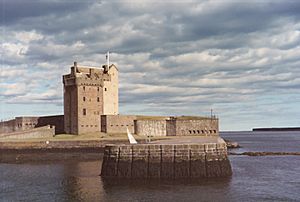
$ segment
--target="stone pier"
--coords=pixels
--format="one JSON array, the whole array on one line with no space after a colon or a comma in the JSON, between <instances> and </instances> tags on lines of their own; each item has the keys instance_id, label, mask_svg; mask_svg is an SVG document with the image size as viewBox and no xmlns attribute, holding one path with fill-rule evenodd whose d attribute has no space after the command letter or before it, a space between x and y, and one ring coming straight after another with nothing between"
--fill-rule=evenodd
<instances>
[{"instance_id":1,"label":"stone pier","mask_svg":"<svg viewBox=\"0 0 300 202\"><path fill-rule=\"evenodd\" d=\"M231 176L232 172L230 162L227 156L226 142L221 143L204 143L172 144L148 144L126 145L108 145L105 147L104 156L102 167L101 176L105 177L124 178L147 178L151 179L165 178L170 179L193 178L199 178L220 177Z\"/></svg>"}]
</instances>

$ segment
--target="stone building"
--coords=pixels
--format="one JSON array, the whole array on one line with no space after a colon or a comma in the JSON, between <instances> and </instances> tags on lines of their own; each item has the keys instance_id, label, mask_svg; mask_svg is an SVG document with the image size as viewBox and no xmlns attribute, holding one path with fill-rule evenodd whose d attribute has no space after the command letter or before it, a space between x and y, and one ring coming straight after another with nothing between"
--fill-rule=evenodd
<instances>
[{"instance_id":1,"label":"stone building","mask_svg":"<svg viewBox=\"0 0 300 202\"><path fill-rule=\"evenodd\" d=\"M65 124L64 129L66 133L77 134L101 131L100 115L118 115L118 70L115 65L104 65L103 69L99 68L91 67L78 66L76 62L74 62L74 66L71 67L71 74L63 75L64 93L64 122Z\"/></svg>"}]
</instances>

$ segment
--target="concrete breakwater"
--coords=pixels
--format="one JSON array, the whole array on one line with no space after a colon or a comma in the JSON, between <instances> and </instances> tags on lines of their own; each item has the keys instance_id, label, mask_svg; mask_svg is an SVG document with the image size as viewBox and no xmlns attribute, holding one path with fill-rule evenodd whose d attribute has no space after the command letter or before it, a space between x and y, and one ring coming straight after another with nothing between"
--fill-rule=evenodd
<instances>
[{"instance_id":1,"label":"concrete breakwater","mask_svg":"<svg viewBox=\"0 0 300 202\"><path fill-rule=\"evenodd\" d=\"M231 165L227 155L226 142L222 143L213 143L191 144L149 144L127 145L107 145L104 150L104 154L101 173L101 176L105 177L128 178L155 178L153 179L162 178L174 179L185 178L196 178L219 177L223 177L232 175Z\"/></svg>"}]
</instances>

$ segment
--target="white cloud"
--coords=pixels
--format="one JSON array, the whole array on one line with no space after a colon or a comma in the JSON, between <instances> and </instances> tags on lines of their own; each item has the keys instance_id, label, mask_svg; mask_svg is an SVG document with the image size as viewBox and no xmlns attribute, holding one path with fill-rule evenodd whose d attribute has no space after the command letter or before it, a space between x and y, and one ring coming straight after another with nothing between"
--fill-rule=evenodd
<instances>
[{"instance_id":1,"label":"white cloud","mask_svg":"<svg viewBox=\"0 0 300 202\"><path fill-rule=\"evenodd\" d=\"M117 65L120 71L120 95L122 112L162 114L189 114L206 112L213 108L220 113L224 128L241 129L250 129L262 116L260 111L272 101L265 114L280 115L280 110L285 110L282 114L288 113L296 102L290 101L288 107L284 107L284 102L273 102L273 100L299 100L300 79L300 40L298 3L290 1L285 3L279 1L273 2L245 2L231 1L190 1L183 3L179 1L160 2L156 1L104 1L100 3L71 3L41 2L35 5L40 9L32 9L30 3L22 6L24 12L20 13L12 9L6 21L1 25L5 32L0 52L2 61L0 74L1 82L1 102L8 105L13 104L47 103L54 114L61 111L62 95L62 86L61 75L69 72L69 68L75 60L80 64L98 66L105 62L105 51L111 51L111 61ZM244 122L242 126L234 125L240 120L239 115L246 119L248 114L249 124ZM13 8L19 8L13 2Z\"/></svg>"},{"instance_id":2,"label":"white cloud","mask_svg":"<svg viewBox=\"0 0 300 202\"><path fill-rule=\"evenodd\" d=\"M14 33L15 35L15 39L23 43L27 43L27 44L31 42L32 41L40 40L44 38L43 35L40 34L35 31L25 32L26 31L23 31Z\"/></svg>"}]
</instances>

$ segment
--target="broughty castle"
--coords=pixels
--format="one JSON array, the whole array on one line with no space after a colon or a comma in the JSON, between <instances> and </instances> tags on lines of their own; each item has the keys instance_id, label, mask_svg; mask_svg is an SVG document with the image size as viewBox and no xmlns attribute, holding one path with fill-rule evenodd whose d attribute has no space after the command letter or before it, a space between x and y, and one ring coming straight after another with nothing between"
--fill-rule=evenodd
<instances>
[{"instance_id":1,"label":"broughty castle","mask_svg":"<svg viewBox=\"0 0 300 202\"><path fill-rule=\"evenodd\" d=\"M109 64L109 54L107 54L107 63L101 67L82 66L75 62L71 69L69 74L63 75L64 94L64 115L47 116L37 117L17 117L14 119L0 123L0 137L17 136L20 132L24 137L25 132L32 134L29 130L36 130L41 127L45 130L55 131L55 134L65 133L72 134L81 134L97 132L110 133L126 133L127 129L131 132L139 135L152 136L185 136L189 135L210 136L215 136L219 135L219 126L218 119L214 116L207 117L193 116L153 116L131 115L119 115L118 76L118 68L113 64ZM48 124L49 128L45 128Z\"/></svg>"},{"instance_id":2,"label":"broughty castle","mask_svg":"<svg viewBox=\"0 0 300 202\"><path fill-rule=\"evenodd\" d=\"M71 73L63 76L64 92L64 129L66 133L77 134L90 132L101 131L101 115L118 115L118 70L115 65L104 65L103 69L92 67L87 67L79 66L74 61L74 65L71 69Z\"/></svg>"}]
</instances>

